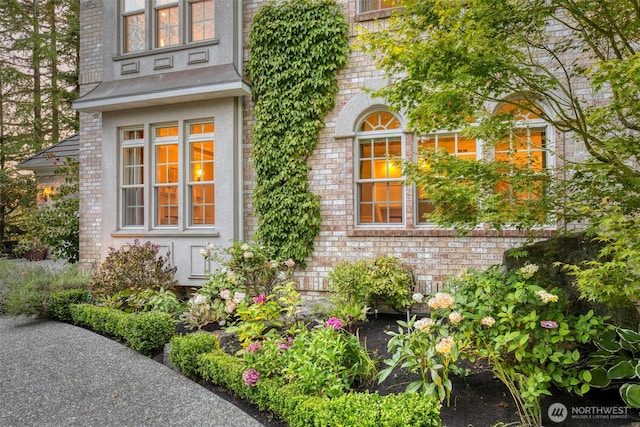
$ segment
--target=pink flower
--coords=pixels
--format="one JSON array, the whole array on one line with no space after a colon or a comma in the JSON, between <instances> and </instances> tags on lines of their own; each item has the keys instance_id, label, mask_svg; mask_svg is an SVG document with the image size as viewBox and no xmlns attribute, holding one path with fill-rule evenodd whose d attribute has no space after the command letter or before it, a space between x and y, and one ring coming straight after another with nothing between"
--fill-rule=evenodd
<instances>
[{"instance_id":1,"label":"pink flower","mask_svg":"<svg viewBox=\"0 0 640 427\"><path fill-rule=\"evenodd\" d=\"M279 342L278 345L278 349L281 351L287 350L288 349L288 345L282 342Z\"/></svg>"},{"instance_id":2,"label":"pink flower","mask_svg":"<svg viewBox=\"0 0 640 427\"><path fill-rule=\"evenodd\" d=\"M254 303L258 304L262 304L266 302L266 296L263 294L261 294L253 298Z\"/></svg>"},{"instance_id":3,"label":"pink flower","mask_svg":"<svg viewBox=\"0 0 640 427\"><path fill-rule=\"evenodd\" d=\"M258 341L250 343L247 347L247 352L252 353L256 353L260 350L262 346L260 342Z\"/></svg>"},{"instance_id":4,"label":"pink flower","mask_svg":"<svg viewBox=\"0 0 640 427\"><path fill-rule=\"evenodd\" d=\"M284 261L284 263L288 268L295 266L295 261L294 261L291 258Z\"/></svg>"},{"instance_id":5,"label":"pink flower","mask_svg":"<svg viewBox=\"0 0 640 427\"><path fill-rule=\"evenodd\" d=\"M220 297L225 300L229 299L231 293L229 289L225 289L221 291L220 292Z\"/></svg>"},{"instance_id":6,"label":"pink flower","mask_svg":"<svg viewBox=\"0 0 640 427\"><path fill-rule=\"evenodd\" d=\"M229 314L233 312L236 308L236 303L230 300L227 300L225 307L225 312Z\"/></svg>"},{"instance_id":7,"label":"pink flower","mask_svg":"<svg viewBox=\"0 0 640 427\"><path fill-rule=\"evenodd\" d=\"M242 374L243 381L246 385L252 387L256 385L260 378L260 375L258 371L252 368L247 370Z\"/></svg>"},{"instance_id":8,"label":"pink flower","mask_svg":"<svg viewBox=\"0 0 640 427\"><path fill-rule=\"evenodd\" d=\"M343 327L343 323L340 319L335 317L330 317L326 322L326 326L333 329L337 331Z\"/></svg>"},{"instance_id":9,"label":"pink flower","mask_svg":"<svg viewBox=\"0 0 640 427\"><path fill-rule=\"evenodd\" d=\"M557 322L549 320L544 320L540 322L540 324L543 328L550 329L555 329L559 326Z\"/></svg>"}]
</instances>

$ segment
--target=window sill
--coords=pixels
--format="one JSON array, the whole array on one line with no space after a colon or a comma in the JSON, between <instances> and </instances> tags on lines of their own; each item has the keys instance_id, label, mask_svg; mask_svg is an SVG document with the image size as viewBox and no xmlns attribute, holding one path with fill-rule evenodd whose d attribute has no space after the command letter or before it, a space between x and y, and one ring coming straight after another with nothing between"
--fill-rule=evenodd
<instances>
[{"instance_id":1,"label":"window sill","mask_svg":"<svg viewBox=\"0 0 640 427\"><path fill-rule=\"evenodd\" d=\"M451 237L462 237L462 236L452 229L432 228L353 228L347 230L346 237ZM473 230L463 237L484 238L519 238L536 237L547 238L552 237L558 234L558 230L554 228L546 228L538 230L536 233L513 229L505 229L501 230L489 229L479 229Z\"/></svg>"},{"instance_id":2,"label":"window sill","mask_svg":"<svg viewBox=\"0 0 640 427\"><path fill-rule=\"evenodd\" d=\"M356 16L356 22L360 22L372 20L389 18L392 14L395 9L381 9L383 10L378 10L367 12L358 13Z\"/></svg>"},{"instance_id":3,"label":"window sill","mask_svg":"<svg viewBox=\"0 0 640 427\"><path fill-rule=\"evenodd\" d=\"M163 48L159 48L128 53L116 55L112 57L112 61L117 61L138 58L168 53L190 49L220 44L218 39L207 40L207 41L189 43Z\"/></svg>"},{"instance_id":4,"label":"window sill","mask_svg":"<svg viewBox=\"0 0 640 427\"><path fill-rule=\"evenodd\" d=\"M202 228L204 229L189 229L185 230L171 229L157 229L153 230L135 229L120 229L111 233L111 237L119 238L158 237L164 238L199 237L207 238L208 237L220 237L220 232L214 230Z\"/></svg>"}]
</instances>

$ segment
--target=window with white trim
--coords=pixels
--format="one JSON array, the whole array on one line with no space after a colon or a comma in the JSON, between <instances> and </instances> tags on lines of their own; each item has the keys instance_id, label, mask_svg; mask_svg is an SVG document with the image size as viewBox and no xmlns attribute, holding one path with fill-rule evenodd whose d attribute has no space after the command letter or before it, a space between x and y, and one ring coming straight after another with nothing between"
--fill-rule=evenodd
<instances>
[{"instance_id":1,"label":"window with white trim","mask_svg":"<svg viewBox=\"0 0 640 427\"><path fill-rule=\"evenodd\" d=\"M154 156L153 160L154 168L153 190L154 200L154 224L157 226L174 226L178 224L179 216L179 160L178 125L166 125L153 128L153 143Z\"/></svg>"},{"instance_id":2,"label":"window with white trim","mask_svg":"<svg viewBox=\"0 0 640 427\"><path fill-rule=\"evenodd\" d=\"M359 13L364 13L395 8L398 7L401 0L359 0Z\"/></svg>"},{"instance_id":3,"label":"window with white trim","mask_svg":"<svg viewBox=\"0 0 640 427\"><path fill-rule=\"evenodd\" d=\"M121 131L121 222L123 227L140 227L144 226L144 176L145 172L144 167L144 130L141 128L125 129Z\"/></svg>"},{"instance_id":4,"label":"window with white trim","mask_svg":"<svg viewBox=\"0 0 640 427\"><path fill-rule=\"evenodd\" d=\"M418 151L425 149L444 149L450 154L460 158L473 159L478 159L478 145L476 140L471 138L465 138L457 132L447 132L445 133L436 133L425 136L419 139L418 144ZM425 218L426 214L432 213L435 209L427 194L425 194L418 189L416 223L429 223Z\"/></svg>"},{"instance_id":5,"label":"window with white trim","mask_svg":"<svg viewBox=\"0 0 640 427\"><path fill-rule=\"evenodd\" d=\"M402 155L403 139L400 122L396 116L385 111L371 113L363 120L358 128L357 139L357 175L356 184L357 216L359 225L374 224L402 224L404 220L404 186L402 177L401 168L396 162Z\"/></svg>"},{"instance_id":6,"label":"window with white trim","mask_svg":"<svg viewBox=\"0 0 640 427\"><path fill-rule=\"evenodd\" d=\"M188 185L191 210L190 215L190 225L196 226L201 225L213 225L215 222L215 187L214 140L214 122L203 122L189 124L188 142L190 159L189 181Z\"/></svg>"},{"instance_id":7,"label":"window with white trim","mask_svg":"<svg viewBox=\"0 0 640 427\"><path fill-rule=\"evenodd\" d=\"M444 149L450 154L460 158L472 159L478 159L484 156L506 164L512 174L516 168L525 168L533 172L539 172L548 167L550 162L549 157L547 135L549 124L540 118L539 114L519 106L517 100L502 105L495 113L512 113L515 120L515 130L504 140L496 144L493 150L481 151L481 141L462 137L458 132L445 132L428 135L420 138L418 142L418 149ZM429 195L417 190L416 222L420 225L429 223L424 216L434 211L433 203L429 200ZM530 199L538 197L544 190L541 183L538 189L526 192L520 192L511 195L521 199ZM497 190L504 192L513 192L508 179L509 171L505 175L505 181L498 183Z\"/></svg>"},{"instance_id":8,"label":"window with white trim","mask_svg":"<svg viewBox=\"0 0 640 427\"><path fill-rule=\"evenodd\" d=\"M122 32L122 54L133 53L151 49L161 49L188 43L215 40L215 0L121 0Z\"/></svg>"}]
</instances>

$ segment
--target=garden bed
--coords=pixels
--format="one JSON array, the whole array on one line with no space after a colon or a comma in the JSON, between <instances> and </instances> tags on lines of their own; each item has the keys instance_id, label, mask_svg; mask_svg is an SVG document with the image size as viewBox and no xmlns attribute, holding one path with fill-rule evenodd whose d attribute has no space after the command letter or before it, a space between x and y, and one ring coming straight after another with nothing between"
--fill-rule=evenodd
<instances>
[{"instance_id":1,"label":"garden bed","mask_svg":"<svg viewBox=\"0 0 640 427\"><path fill-rule=\"evenodd\" d=\"M459 426L489 427L501 423L516 423L519 419L509 391L500 381L494 378L490 369L484 363L466 364L471 372L466 378L452 377L453 387L450 406L443 404L441 415L444 426L454 427ZM558 392L543 401L543 416L547 425L592 427L619 427L639 419L638 411L625 408L616 390L603 391L593 390L584 397L574 396ZM359 336L373 355L381 360L388 357L387 346L388 336L385 332L389 330L397 330L397 320L401 320L405 316L382 314L359 326ZM276 419L270 414L260 410L254 405L242 399L225 389L206 382L200 382L206 388L236 405L268 427L287 427L284 423ZM368 391L376 391L382 395L402 392L408 383L416 379L402 371L397 371L381 384L375 383L368 387ZM582 414L571 415L563 423L553 423L548 421L547 410L552 403L562 403L570 414L573 408ZM589 418L585 412L589 411L593 412L600 407L602 411L617 412L625 411L626 413L614 415L591 414ZM216 329L210 325L209 329Z\"/></svg>"}]
</instances>

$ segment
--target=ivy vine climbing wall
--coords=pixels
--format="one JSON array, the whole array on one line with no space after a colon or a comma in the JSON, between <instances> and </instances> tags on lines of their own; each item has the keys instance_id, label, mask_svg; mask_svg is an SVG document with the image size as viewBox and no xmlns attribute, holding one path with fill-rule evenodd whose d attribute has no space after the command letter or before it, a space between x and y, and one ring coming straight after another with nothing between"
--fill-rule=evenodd
<instances>
[{"instance_id":1,"label":"ivy vine climbing wall","mask_svg":"<svg viewBox=\"0 0 640 427\"><path fill-rule=\"evenodd\" d=\"M257 177L253 203L258 220L256 240L275 252L271 255L282 259L291 258L302 264L313 251L313 242L320 230L320 200L310 190L308 179L310 168L307 161L317 144L320 132L325 126L324 117L334 106L338 89L337 72L347 63L349 46L347 33L348 27L342 8L332 0L287 0L267 3L255 16L249 38L250 57L248 68L255 103L254 146L252 157Z\"/></svg>"}]
</instances>

